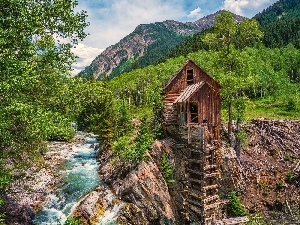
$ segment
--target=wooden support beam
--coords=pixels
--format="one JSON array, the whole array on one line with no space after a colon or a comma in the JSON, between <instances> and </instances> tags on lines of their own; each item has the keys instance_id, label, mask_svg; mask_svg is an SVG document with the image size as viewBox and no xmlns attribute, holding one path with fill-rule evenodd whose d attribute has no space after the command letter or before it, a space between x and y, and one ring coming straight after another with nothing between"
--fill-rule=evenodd
<instances>
[{"instance_id":1,"label":"wooden support beam","mask_svg":"<svg viewBox=\"0 0 300 225\"><path fill-rule=\"evenodd\" d=\"M195 206L201 207L199 208L199 212L200 210L203 206L203 202L202 201L198 201L193 199L187 199L187 201Z\"/></svg>"},{"instance_id":2,"label":"wooden support beam","mask_svg":"<svg viewBox=\"0 0 300 225\"><path fill-rule=\"evenodd\" d=\"M204 211L206 211L212 209L218 208L220 204L220 202L217 202L217 203L206 205L204 205Z\"/></svg>"},{"instance_id":3,"label":"wooden support beam","mask_svg":"<svg viewBox=\"0 0 300 225\"><path fill-rule=\"evenodd\" d=\"M206 197L203 201L205 204L210 203L208 202L219 200L219 196L218 195L214 195L212 196Z\"/></svg>"},{"instance_id":4,"label":"wooden support beam","mask_svg":"<svg viewBox=\"0 0 300 225\"><path fill-rule=\"evenodd\" d=\"M203 187L204 190L207 191L205 190L217 189L218 188L218 184L216 184L212 185Z\"/></svg>"},{"instance_id":5,"label":"wooden support beam","mask_svg":"<svg viewBox=\"0 0 300 225\"><path fill-rule=\"evenodd\" d=\"M211 165L209 165L204 167L204 169L205 171L211 169L217 168L217 165L215 164Z\"/></svg>"},{"instance_id":6,"label":"wooden support beam","mask_svg":"<svg viewBox=\"0 0 300 225\"><path fill-rule=\"evenodd\" d=\"M220 174L217 172L213 172L215 173L205 173L204 175L204 179L206 178L217 177L215 178L219 177Z\"/></svg>"},{"instance_id":7,"label":"wooden support beam","mask_svg":"<svg viewBox=\"0 0 300 225\"><path fill-rule=\"evenodd\" d=\"M188 177L187 180L190 181L201 184L202 182L203 184L203 180L195 179Z\"/></svg>"}]
</instances>

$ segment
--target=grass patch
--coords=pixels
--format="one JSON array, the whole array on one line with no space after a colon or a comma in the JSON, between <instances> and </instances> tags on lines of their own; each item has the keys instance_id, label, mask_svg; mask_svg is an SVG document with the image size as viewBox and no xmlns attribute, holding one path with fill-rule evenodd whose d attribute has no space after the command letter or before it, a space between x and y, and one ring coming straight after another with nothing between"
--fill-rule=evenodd
<instances>
[{"instance_id":1,"label":"grass patch","mask_svg":"<svg viewBox=\"0 0 300 225\"><path fill-rule=\"evenodd\" d=\"M297 107L293 110L289 110L286 104L287 103L282 100L278 100L272 101L272 100L268 98L269 99L248 100L246 106L246 108L245 117L247 121L257 118L279 119L300 119L300 103L299 101L295 101L295 107Z\"/></svg>"}]
</instances>

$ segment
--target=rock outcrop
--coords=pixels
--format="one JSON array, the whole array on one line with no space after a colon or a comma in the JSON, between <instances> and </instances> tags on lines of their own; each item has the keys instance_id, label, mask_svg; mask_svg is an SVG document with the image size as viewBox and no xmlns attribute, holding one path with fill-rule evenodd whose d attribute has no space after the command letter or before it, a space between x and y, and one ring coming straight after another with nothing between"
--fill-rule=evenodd
<instances>
[{"instance_id":1,"label":"rock outcrop","mask_svg":"<svg viewBox=\"0 0 300 225\"><path fill-rule=\"evenodd\" d=\"M300 202L300 171L299 167L300 155L300 121L256 119L249 124L244 124L243 129L248 137L244 140L245 144L242 148L240 156L238 158L233 148L226 148L226 143L223 144L223 153L224 161L222 166L223 170L221 185L221 190L224 195L232 190L237 192L243 204L249 213L256 214L260 214L273 224L298 224L300 220L299 214Z\"/></svg>"},{"instance_id":2,"label":"rock outcrop","mask_svg":"<svg viewBox=\"0 0 300 225\"><path fill-rule=\"evenodd\" d=\"M138 207L131 203L125 202L119 199L108 187L104 186L99 186L97 189L91 192L84 197L73 212L71 217L79 220L80 224L85 225L95 224L99 223L103 224L110 223L114 222L118 224L125 224L123 225L136 224L147 225L148 222L143 213Z\"/></svg>"},{"instance_id":3,"label":"rock outcrop","mask_svg":"<svg viewBox=\"0 0 300 225\"><path fill-rule=\"evenodd\" d=\"M155 224L172 224L175 219L175 211L171 196L170 196L167 183L165 181L161 172L159 163L163 148L157 148L160 151L151 151L145 156L146 160L142 161L136 168L130 168L127 164L127 166L122 163L113 161L110 154L100 157L100 160L102 165L99 172L101 178L109 187L114 194L120 198L118 199L128 206L128 211L131 211L135 208L141 211L142 218L144 217L148 223ZM142 224L140 223L134 223L134 218L128 217L129 213L122 215L122 220L125 224L126 220L128 224ZM153 144L155 146L160 143L157 141Z\"/></svg>"}]
</instances>

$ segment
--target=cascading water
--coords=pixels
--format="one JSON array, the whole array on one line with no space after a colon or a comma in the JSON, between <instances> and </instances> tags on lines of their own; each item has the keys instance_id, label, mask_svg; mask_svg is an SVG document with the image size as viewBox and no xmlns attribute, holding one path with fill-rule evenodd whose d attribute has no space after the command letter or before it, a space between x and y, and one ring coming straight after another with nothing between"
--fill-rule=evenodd
<instances>
[{"instance_id":1,"label":"cascading water","mask_svg":"<svg viewBox=\"0 0 300 225\"><path fill-rule=\"evenodd\" d=\"M99 176L97 174L98 165L96 161L95 146L97 143L96 136L84 137L84 143L80 144L73 144L72 154L68 156L64 164L59 173L62 178L63 182L57 186L55 190L46 197L46 201L42 208L37 214L33 223L40 225L59 224L64 224L72 210L76 205L79 199L84 195L95 188L100 184Z\"/></svg>"}]
</instances>

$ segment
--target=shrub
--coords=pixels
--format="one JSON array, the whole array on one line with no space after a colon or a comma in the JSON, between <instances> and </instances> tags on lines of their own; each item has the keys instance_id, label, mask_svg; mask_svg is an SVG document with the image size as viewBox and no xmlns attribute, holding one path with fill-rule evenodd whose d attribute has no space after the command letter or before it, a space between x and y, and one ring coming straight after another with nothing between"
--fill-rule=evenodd
<instances>
[{"instance_id":1,"label":"shrub","mask_svg":"<svg viewBox=\"0 0 300 225\"><path fill-rule=\"evenodd\" d=\"M140 120L139 130L137 134L129 133L129 132L124 136L120 137L113 143L112 148L115 154L120 157L120 159L128 163L131 163L132 166L136 165L143 160L146 152L149 148L153 142L154 138L154 135L149 126L148 122L144 120ZM132 136L134 137L136 138L132 138Z\"/></svg>"},{"instance_id":2,"label":"shrub","mask_svg":"<svg viewBox=\"0 0 300 225\"><path fill-rule=\"evenodd\" d=\"M80 221L72 218L68 218L64 224L65 225L80 225Z\"/></svg>"},{"instance_id":3,"label":"shrub","mask_svg":"<svg viewBox=\"0 0 300 225\"><path fill-rule=\"evenodd\" d=\"M247 216L249 217L249 221L245 224L250 225L266 225L266 224L262 215L258 214L254 214L254 215Z\"/></svg>"},{"instance_id":4,"label":"shrub","mask_svg":"<svg viewBox=\"0 0 300 225\"><path fill-rule=\"evenodd\" d=\"M285 160L287 161L291 161L291 155L287 153L285 155Z\"/></svg>"},{"instance_id":5,"label":"shrub","mask_svg":"<svg viewBox=\"0 0 300 225\"><path fill-rule=\"evenodd\" d=\"M167 183L167 184L171 184L175 182L174 178L173 180L172 178L173 172L173 168L165 152L163 152L161 156L160 163L161 171L162 169L162 174L164 178Z\"/></svg>"},{"instance_id":6,"label":"shrub","mask_svg":"<svg viewBox=\"0 0 300 225\"><path fill-rule=\"evenodd\" d=\"M290 97L287 101L285 106L287 111L295 111L297 108L295 101L291 98Z\"/></svg>"},{"instance_id":7,"label":"shrub","mask_svg":"<svg viewBox=\"0 0 300 225\"><path fill-rule=\"evenodd\" d=\"M294 180L294 175L290 170L286 175L285 181L288 183L292 183Z\"/></svg>"},{"instance_id":8,"label":"shrub","mask_svg":"<svg viewBox=\"0 0 300 225\"><path fill-rule=\"evenodd\" d=\"M227 206L228 214L232 216L245 216L246 214L246 212L239 199L234 191L231 191L228 195L228 204Z\"/></svg>"},{"instance_id":9,"label":"shrub","mask_svg":"<svg viewBox=\"0 0 300 225\"><path fill-rule=\"evenodd\" d=\"M284 186L284 182L282 181L278 181L276 185L278 189L282 189Z\"/></svg>"}]
</instances>

